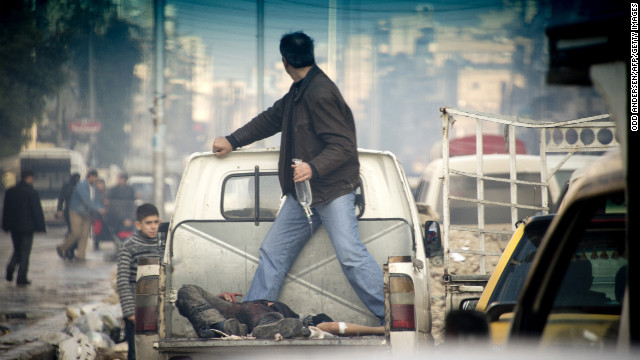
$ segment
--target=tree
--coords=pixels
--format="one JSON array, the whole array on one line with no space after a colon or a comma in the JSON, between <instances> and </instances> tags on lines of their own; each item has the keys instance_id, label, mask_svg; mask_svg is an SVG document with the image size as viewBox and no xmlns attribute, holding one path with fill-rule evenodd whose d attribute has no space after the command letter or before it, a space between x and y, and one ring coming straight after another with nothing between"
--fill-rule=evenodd
<instances>
[{"instance_id":1,"label":"tree","mask_svg":"<svg viewBox=\"0 0 640 360\"><path fill-rule=\"evenodd\" d=\"M131 120L132 100L137 79L134 75L134 67L141 59L142 51L138 42L132 38L131 33L135 28L132 24L119 20L114 16L110 16L103 29L92 33L94 89L95 93L96 119L102 123L102 129L97 136L96 159L99 166L114 164L122 165L124 157L128 149L128 136L124 130L124 125ZM79 86L82 101L86 110L85 116L89 117L87 104L89 91L88 70L89 61L88 56L89 34L78 34L73 46L73 69L78 75Z\"/></svg>"},{"instance_id":2,"label":"tree","mask_svg":"<svg viewBox=\"0 0 640 360\"><path fill-rule=\"evenodd\" d=\"M45 96L52 96L65 79L61 66L67 60L59 34L48 34L39 26L35 12L28 8L23 0L5 0L0 3L0 71L0 158L17 154L29 139L28 130L41 119L45 105Z\"/></svg>"},{"instance_id":3,"label":"tree","mask_svg":"<svg viewBox=\"0 0 640 360\"><path fill-rule=\"evenodd\" d=\"M94 0L88 3L81 0L70 0L66 1L73 10L66 23L72 24L68 40L68 50L70 55L69 69L76 74L78 92L76 100L80 105L82 116L89 118L89 63L92 63L94 83L95 119L102 123L102 129L98 135L95 150L95 158L99 166L114 164L121 165L128 149L128 135L124 130L125 124L131 120L132 99L137 80L134 75L134 66L141 60L142 52L139 42L132 34L141 32L136 26L117 18L110 0ZM72 143L76 141L84 141L88 139L75 139ZM92 60L88 59L91 50ZM71 121L78 119L65 119Z\"/></svg>"}]
</instances>

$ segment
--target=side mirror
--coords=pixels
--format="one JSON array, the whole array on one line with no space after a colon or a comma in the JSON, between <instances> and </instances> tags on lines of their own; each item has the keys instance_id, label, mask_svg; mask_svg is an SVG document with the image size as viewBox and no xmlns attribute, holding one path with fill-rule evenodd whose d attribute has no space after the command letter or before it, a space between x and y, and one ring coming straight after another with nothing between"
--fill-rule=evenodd
<instances>
[{"instance_id":1,"label":"side mirror","mask_svg":"<svg viewBox=\"0 0 640 360\"><path fill-rule=\"evenodd\" d=\"M486 312L487 317L489 322L493 322L498 320L502 314L513 312L517 303L513 302L511 303L492 303L487 307Z\"/></svg>"},{"instance_id":2,"label":"side mirror","mask_svg":"<svg viewBox=\"0 0 640 360\"><path fill-rule=\"evenodd\" d=\"M429 220L425 222L425 236L423 241L425 250L426 256L434 266L442 266L443 260L443 249L441 236L440 225L437 221Z\"/></svg>"},{"instance_id":3,"label":"side mirror","mask_svg":"<svg viewBox=\"0 0 640 360\"><path fill-rule=\"evenodd\" d=\"M470 311L475 310L476 307L479 300L479 298L469 298L462 300L462 301L459 306L459 310Z\"/></svg>"}]
</instances>

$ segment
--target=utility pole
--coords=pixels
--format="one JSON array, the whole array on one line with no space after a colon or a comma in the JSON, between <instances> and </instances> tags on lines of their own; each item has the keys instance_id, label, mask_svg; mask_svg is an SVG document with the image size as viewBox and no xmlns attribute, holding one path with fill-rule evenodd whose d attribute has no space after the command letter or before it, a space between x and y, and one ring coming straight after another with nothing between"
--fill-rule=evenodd
<instances>
[{"instance_id":1,"label":"utility pole","mask_svg":"<svg viewBox=\"0 0 640 360\"><path fill-rule=\"evenodd\" d=\"M96 121L95 94L94 65L93 42L93 33L94 29L91 25L89 28L88 41L88 71L89 93L89 121L93 123ZM97 143L95 134L91 134L89 148L91 157L89 162L92 168L96 168L96 151ZM82 121L86 123L86 118Z\"/></svg>"},{"instance_id":2,"label":"utility pole","mask_svg":"<svg viewBox=\"0 0 640 360\"><path fill-rule=\"evenodd\" d=\"M164 220L164 177L165 172L164 155L164 142L166 130L166 126L164 120L164 80L163 72L164 66L164 45L165 41L164 24L164 10L165 0L154 0L154 102L153 123L154 127L153 148L153 201L158 209L161 221Z\"/></svg>"},{"instance_id":3,"label":"utility pole","mask_svg":"<svg viewBox=\"0 0 640 360\"><path fill-rule=\"evenodd\" d=\"M327 73L328 77L334 81L336 81L336 37L337 39L336 30L336 12L337 14L336 5L336 0L329 0L328 25L328 36Z\"/></svg>"},{"instance_id":4,"label":"utility pole","mask_svg":"<svg viewBox=\"0 0 640 360\"><path fill-rule=\"evenodd\" d=\"M258 55L257 74L258 80L257 85L258 89L257 90L257 113L263 112L264 106L264 0L257 0L257 57Z\"/></svg>"}]
</instances>

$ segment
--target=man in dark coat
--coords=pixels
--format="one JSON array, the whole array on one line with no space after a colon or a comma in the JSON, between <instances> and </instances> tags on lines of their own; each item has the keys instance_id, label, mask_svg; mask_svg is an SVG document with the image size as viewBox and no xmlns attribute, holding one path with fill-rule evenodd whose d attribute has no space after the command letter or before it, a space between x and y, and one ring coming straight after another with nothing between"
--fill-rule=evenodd
<instances>
[{"instance_id":1,"label":"man in dark coat","mask_svg":"<svg viewBox=\"0 0 640 360\"><path fill-rule=\"evenodd\" d=\"M360 183L355 123L350 109L342 97L337 87L315 63L312 39L301 31L283 35L280 44L283 66L294 82L288 93L249 122L226 137L219 137L214 140L211 151L217 156L223 156L238 148L280 133L281 139L278 174L283 195L286 199L259 250L260 254L258 266L244 301L261 300L277 301L287 273L304 245L311 238L307 217L295 194L295 183L309 180L312 194L312 226L314 231L321 223L325 227L346 277L356 293L368 309L383 323L384 317L383 274L380 267L359 238L358 223L355 213L355 192ZM294 158L303 160L300 164L291 165Z\"/></svg>"},{"instance_id":2,"label":"man in dark coat","mask_svg":"<svg viewBox=\"0 0 640 360\"><path fill-rule=\"evenodd\" d=\"M29 259L33 242L33 236L34 232L46 232L44 215L40 200L37 191L33 188L34 172L28 169L23 169L21 176L21 180L19 184L7 190L4 201L2 228L11 233L14 250L6 271L6 277L7 281L12 281L16 264L18 267L17 285L22 286L31 284L27 277L29 263Z\"/></svg>"}]
</instances>

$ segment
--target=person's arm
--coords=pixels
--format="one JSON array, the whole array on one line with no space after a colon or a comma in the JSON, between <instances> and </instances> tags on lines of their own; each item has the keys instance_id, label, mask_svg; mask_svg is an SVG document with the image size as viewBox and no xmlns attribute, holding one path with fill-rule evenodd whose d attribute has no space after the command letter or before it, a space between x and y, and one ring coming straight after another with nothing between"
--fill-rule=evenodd
<instances>
[{"instance_id":1,"label":"person's arm","mask_svg":"<svg viewBox=\"0 0 640 360\"><path fill-rule=\"evenodd\" d=\"M223 156L229 153L233 150L233 147L229 140L225 137L216 137L213 143L212 150L212 152L217 156Z\"/></svg>"},{"instance_id":2,"label":"person's arm","mask_svg":"<svg viewBox=\"0 0 640 360\"><path fill-rule=\"evenodd\" d=\"M250 121L235 131L227 137L217 137L212 146L212 152L217 156L223 156L234 150L238 147L244 146L271 136L282 130L282 119L284 107L284 99L289 95L285 95L284 97L276 101L272 106L255 117Z\"/></svg>"},{"instance_id":3,"label":"person's arm","mask_svg":"<svg viewBox=\"0 0 640 360\"><path fill-rule=\"evenodd\" d=\"M36 190L33 190L32 195L29 200L31 209L31 215L33 219L35 227L34 229L35 231L46 232L46 226L44 214L40 199Z\"/></svg>"},{"instance_id":4,"label":"person's arm","mask_svg":"<svg viewBox=\"0 0 640 360\"><path fill-rule=\"evenodd\" d=\"M6 232L8 232L10 228L11 218L10 220L9 214L11 211L9 205L10 207L10 202L12 191L8 190L5 194L3 207L2 224L2 229Z\"/></svg>"},{"instance_id":5,"label":"person's arm","mask_svg":"<svg viewBox=\"0 0 640 360\"><path fill-rule=\"evenodd\" d=\"M80 199L80 201L92 211L102 214L106 212L99 204L91 200L90 193L90 185L86 182L82 182L77 185L75 192L76 191ZM96 190L96 194L95 198L98 199L100 198Z\"/></svg>"},{"instance_id":6,"label":"person's arm","mask_svg":"<svg viewBox=\"0 0 640 360\"><path fill-rule=\"evenodd\" d=\"M117 262L117 271L116 282L122 310L124 317L128 318L135 315L135 292L134 287L130 281L130 277L133 258L129 249L125 246L122 246L118 253Z\"/></svg>"},{"instance_id":7,"label":"person's arm","mask_svg":"<svg viewBox=\"0 0 640 360\"><path fill-rule=\"evenodd\" d=\"M385 331L383 326L377 326L375 327L343 322L322 322L324 323L317 324L316 327L323 331L327 332L334 335L341 336L355 336L378 335L384 335Z\"/></svg>"},{"instance_id":8,"label":"person's arm","mask_svg":"<svg viewBox=\"0 0 640 360\"><path fill-rule=\"evenodd\" d=\"M57 209L58 213L59 213L63 211L63 206L67 192L67 184L64 184L59 194L57 204Z\"/></svg>"},{"instance_id":9,"label":"person's arm","mask_svg":"<svg viewBox=\"0 0 640 360\"><path fill-rule=\"evenodd\" d=\"M234 293L224 292L219 294L215 297L231 302L237 302L236 296L241 296L244 294L238 293Z\"/></svg>"}]
</instances>

